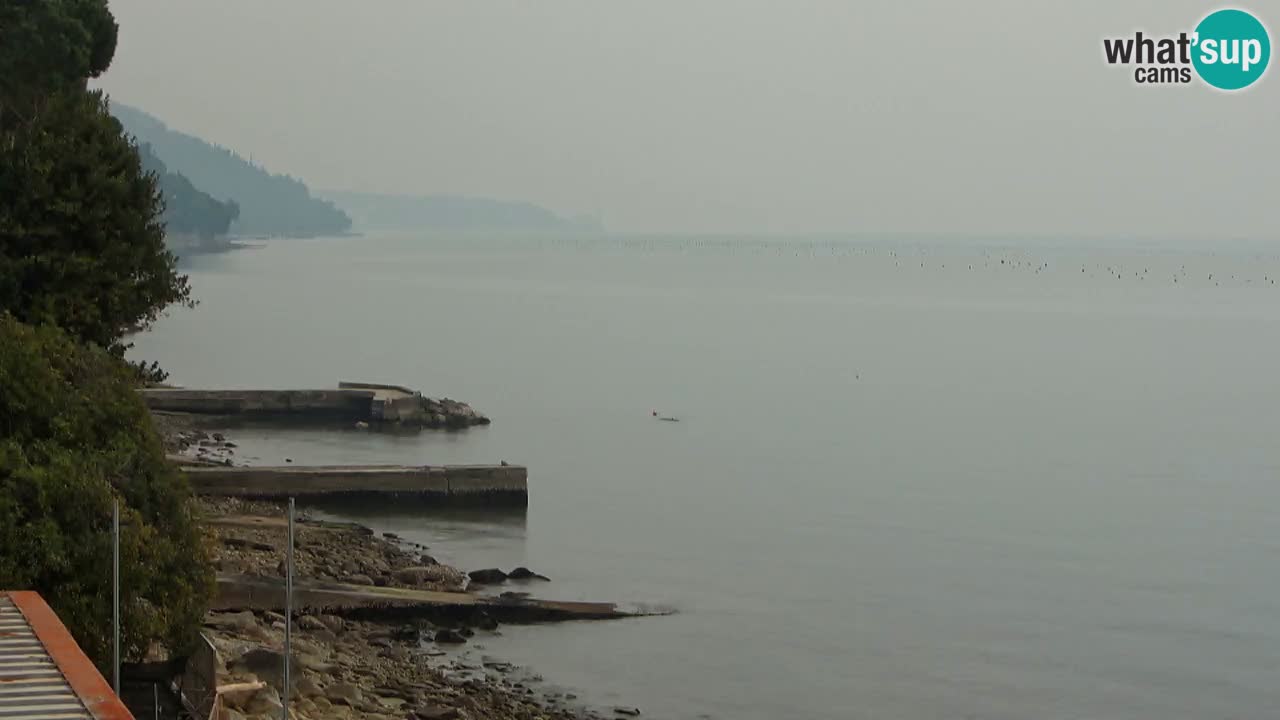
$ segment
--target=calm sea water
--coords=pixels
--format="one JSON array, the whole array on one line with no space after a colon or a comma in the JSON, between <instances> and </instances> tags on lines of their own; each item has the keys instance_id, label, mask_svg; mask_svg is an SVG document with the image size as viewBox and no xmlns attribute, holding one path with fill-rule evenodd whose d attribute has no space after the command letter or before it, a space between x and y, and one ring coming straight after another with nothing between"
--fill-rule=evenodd
<instances>
[{"instance_id":1,"label":"calm sea water","mask_svg":"<svg viewBox=\"0 0 1280 720\"><path fill-rule=\"evenodd\" d=\"M470 402L495 418L493 426L457 434L242 430L242 455L263 462L514 462L531 467L528 514L424 514L392 508L343 507L338 512L430 544L438 557L469 567L527 565L554 578L544 596L669 603L679 614L624 622L509 628L487 650L525 664L594 703L635 705L660 718L1179 719L1280 718L1280 328L1280 259L1275 251L1240 245L1048 242L1005 244L939 239L568 238L400 237L272 242L264 248L196 259L190 270L199 308L177 313L137 340L136 356L159 360L178 382L194 386L327 387L342 379L396 382ZM651 410L681 417L681 423L655 422Z\"/></svg>"}]
</instances>

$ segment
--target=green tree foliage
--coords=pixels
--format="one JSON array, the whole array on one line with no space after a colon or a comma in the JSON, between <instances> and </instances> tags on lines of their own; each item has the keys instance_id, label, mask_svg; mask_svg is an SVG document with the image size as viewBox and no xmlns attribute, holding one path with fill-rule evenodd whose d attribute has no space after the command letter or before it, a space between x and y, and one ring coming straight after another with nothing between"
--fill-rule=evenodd
<instances>
[{"instance_id":1,"label":"green tree foliage","mask_svg":"<svg viewBox=\"0 0 1280 720\"><path fill-rule=\"evenodd\" d=\"M62 91L50 97L42 111L31 121L8 132L9 143L0 143L0 307L27 324L54 324L87 341L122 352L124 334L150 325L169 304L189 302L187 277L176 272L176 258L165 248L161 198L154 176L143 171L136 148L110 114L101 93Z\"/></svg>"},{"instance_id":2,"label":"green tree foliage","mask_svg":"<svg viewBox=\"0 0 1280 720\"><path fill-rule=\"evenodd\" d=\"M180 652L195 635L212 587L210 564L192 516L191 494L184 478L168 465L146 409L134 390L137 372L121 359L124 334L152 322L167 304L189 301L189 288L163 244L162 203L155 176L143 170L137 150L108 111L103 95L86 91L85 81L108 68L116 44L116 26L104 0L0 0L0 587L40 591L88 654L104 666L109 659L111 624L111 509L116 498L122 501L123 651L137 659L157 640Z\"/></svg>"},{"instance_id":3,"label":"green tree foliage","mask_svg":"<svg viewBox=\"0 0 1280 720\"><path fill-rule=\"evenodd\" d=\"M239 207L234 201L223 202L198 189L183 174L170 172L164 164L152 151L149 145L141 145L138 150L144 169L156 175L159 188L163 196L164 206L163 220L168 233L188 235L204 239L225 235L239 214Z\"/></svg>"},{"instance_id":4,"label":"green tree foliage","mask_svg":"<svg viewBox=\"0 0 1280 720\"><path fill-rule=\"evenodd\" d=\"M195 635L213 586L207 551L200 538L186 481L167 462L149 415L134 388L134 376L124 363L99 348L82 345L53 327L32 328L0 314L0 588L32 588L41 592L88 654L102 665L110 658L111 606L111 520L113 499L122 498L122 653L139 659L154 640L180 652Z\"/></svg>"},{"instance_id":5,"label":"green tree foliage","mask_svg":"<svg viewBox=\"0 0 1280 720\"><path fill-rule=\"evenodd\" d=\"M115 51L118 29L105 0L0 0L0 126L30 120L38 111L43 100L56 92L83 86L84 79L98 76L108 68Z\"/></svg>"},{"instance_id":6,"label":"green tree foliage","mask_svg":"<svg viewBox=\"0 0 1280 720\"><path fill-rule=\"evenodd\" d=\"M333 203L315 197L303 182L287 175L275 174L227 149L210 144L198 138L171 129L154 117L140 110L113 102L112 111L138 143L148 145L172 172L180 173L197 187L217 198L229 199L238 205L239 215L231 230L238 234L301 237L338 234L350 231L351 219Z\"/></svg>"}]
</instances>

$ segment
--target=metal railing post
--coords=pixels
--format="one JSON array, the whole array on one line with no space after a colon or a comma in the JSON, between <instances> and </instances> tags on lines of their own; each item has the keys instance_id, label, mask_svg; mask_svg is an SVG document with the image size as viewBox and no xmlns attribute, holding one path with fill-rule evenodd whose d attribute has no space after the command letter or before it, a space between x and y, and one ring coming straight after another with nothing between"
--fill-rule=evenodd
<instances>
[{"instance_id":1,"label":"metal railing post","mask_svg":"<svg viewBox=\"0 0 1280 720\"><path fill-rule=\"evenodd\" d=\"M120 694L120 638L121 634L120 621L120 502L118 498L114 501L113 514L113 590L112 617L113 639L113 688L118 698Z\"/></svg>"},{"instance_id":2,"label":"metal railing post","mask_svg":"<svg viewBox=\"0 0 1280 720\"><path fill-rule=\"evenodd\" d=\"M295 502L294 498L290 497L288 502L287 517L287 531L288 535L286 552L285 605L284 661L282 691L282 720L288 720L289 714L291 675L290 671L291 659L292 600L293 586L294 560L294 524Z\"/></svg>"}]
</instances>

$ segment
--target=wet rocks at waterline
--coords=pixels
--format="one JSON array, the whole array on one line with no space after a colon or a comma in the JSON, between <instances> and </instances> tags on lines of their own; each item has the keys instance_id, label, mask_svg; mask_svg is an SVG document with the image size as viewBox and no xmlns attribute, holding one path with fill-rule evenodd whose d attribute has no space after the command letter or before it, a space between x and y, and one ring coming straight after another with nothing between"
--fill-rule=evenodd
<instances>
[{"instance_id":1,"label":"wet rocks at waterline","mask_svg":"<svg viewBox=\"0 0 1280 720\"><path fill-rule=\"evenodd\" d=\"M528 581L532 580L549 581L548 577L534 572L527 567L518 567L507 573L497 568L490 568L471 571L468 575L471 583L475 585L491 585L504 583L508 580L521 581Z\"/></svg>"}]
</instances>

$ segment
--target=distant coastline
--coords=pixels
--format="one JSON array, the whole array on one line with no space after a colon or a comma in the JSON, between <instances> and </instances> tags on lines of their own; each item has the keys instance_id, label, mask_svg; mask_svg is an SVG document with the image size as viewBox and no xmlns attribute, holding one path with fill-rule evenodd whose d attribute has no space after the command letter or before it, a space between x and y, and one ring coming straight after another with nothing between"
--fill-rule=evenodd
<instances>
[{"instance_id":1,"label":"distant coastline","mask_svg":"<svg viewBox=\"0 0 1280 720\"><path fill-rule=\"evenodd\" d=\"M315 194L341 208L352 218L354 226L365 230L495 232L574 232L603 230L603 223L597 218L587 216L569 217L542 206L524 201L445 194L416 195L317 190Z\"/></svg>"},{"instance_id":2,"label":"distant coastline","mask_svg":"<svg viewBox=\"0 0 1280 720\"><path fill-rule=\"evenodd\" d=\"M272 240L287 239L303 240L322 237L351 238L364 237L365 233L354 231L338 233L306 236L253 234L222 235L208 238L196 238L180 235L170 235L166 237L166 244L172 252L180 258L226 253L239 250L260 249Z\"/></svg>"},{"instance_id":3,"label":"distant coastline","mask_svg":"<svg viewBox=\"0 0 1280 720\"><path fill-rule=\"evenodd\" d=\"M224 253L239 250L263 248L264 243L255 238L251 238L235 236L218 236L210 238L198 238L167 236L165 245L180 259L198 256Z\"/></svg>"}]
</instances>

